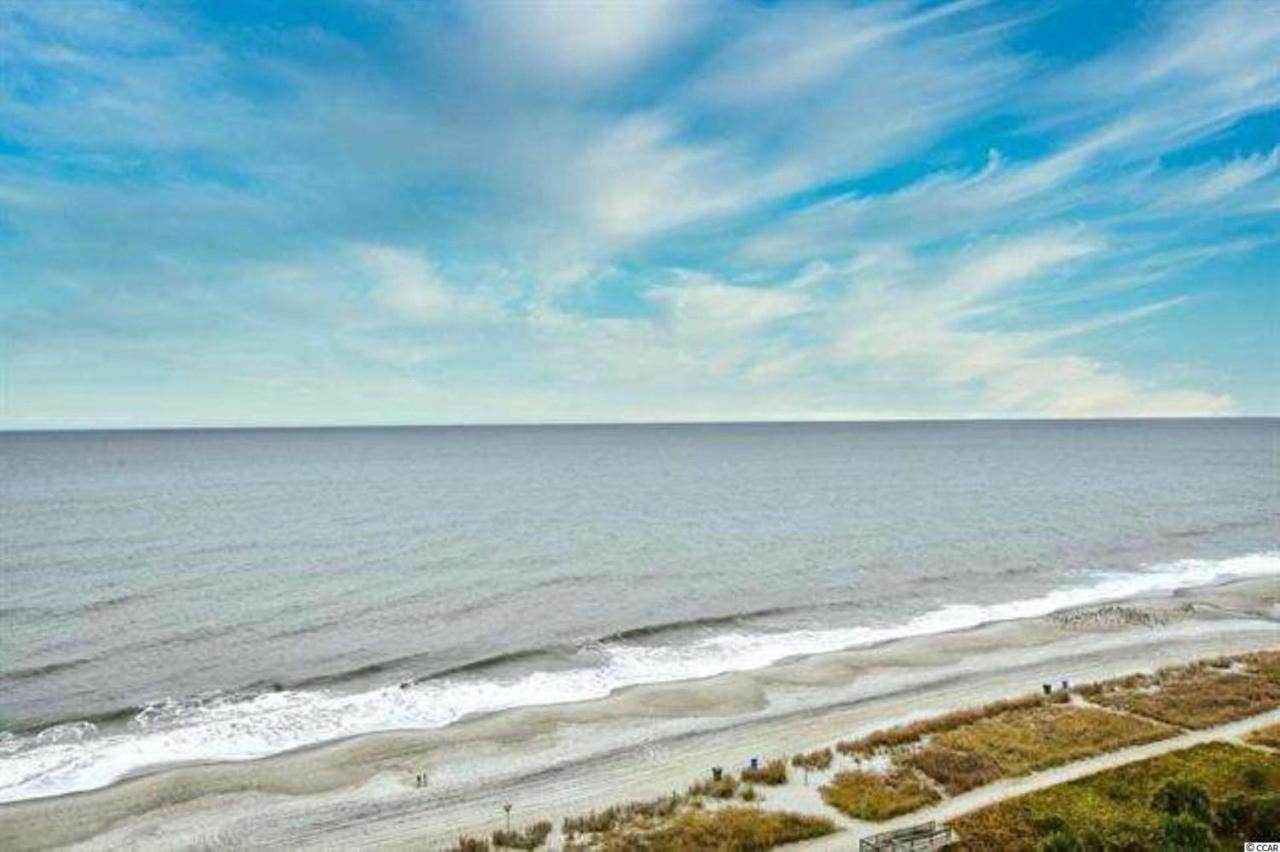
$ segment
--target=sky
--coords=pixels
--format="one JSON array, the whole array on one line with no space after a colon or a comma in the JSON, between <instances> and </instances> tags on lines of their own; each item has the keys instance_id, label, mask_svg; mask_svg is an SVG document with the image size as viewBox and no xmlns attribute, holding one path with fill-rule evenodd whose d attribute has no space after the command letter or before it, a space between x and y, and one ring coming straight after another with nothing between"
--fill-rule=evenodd
<instances>
[{"instance_id":1,"label":"sky","mask_svg":"<svg viewBox=\"0 0 1280 852\"><path fill-rule=\"evenodd\" d=\"M1280 2L840 3L722 2L503 3L319 2L124 3L18 0L0 5L0 428L30 428L927 418L1278 415L1280 397Z\"/></svg>"}]
</instances>

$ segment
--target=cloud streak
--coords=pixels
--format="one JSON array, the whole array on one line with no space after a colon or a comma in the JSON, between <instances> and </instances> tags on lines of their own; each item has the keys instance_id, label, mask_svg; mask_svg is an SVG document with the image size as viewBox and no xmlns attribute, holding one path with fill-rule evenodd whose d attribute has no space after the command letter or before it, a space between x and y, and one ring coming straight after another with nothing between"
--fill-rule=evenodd
<instances>
[{"instance_id":1,"label":"cloud streak","mask_svg":"<svg viewBox=\"0 0 1280 852\"><path fill-rule=\"evenodd\" d=\"M0 329L11 342L7 423L15 425L115 423L121 400L187 388L188 422L228 422L244 409L268 423L342 419L364 398L359 422L868 416L1066 416L1267 413L1280 404L1266 377L1278 355L1265 319L1278 308L1266 274L1275 260L1277 226L1280 15L1266 5L1219 3L1121 18L1083 50L1063 33L1089 13L1069 3L1030 13L998 4L782 5L650 2L627 4L352 4L230 13L113 2L0 9ZM177 403L155 413L156 423L184 421ZM84 380L96 387L97 406L82 406Z\"/></svg>"}]
</instances>

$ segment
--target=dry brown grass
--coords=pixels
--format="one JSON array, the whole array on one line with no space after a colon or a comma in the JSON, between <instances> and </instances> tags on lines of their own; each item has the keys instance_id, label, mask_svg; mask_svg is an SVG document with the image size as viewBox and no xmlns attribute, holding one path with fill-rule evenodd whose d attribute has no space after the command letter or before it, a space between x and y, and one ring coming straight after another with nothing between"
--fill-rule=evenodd
<instances>
[{"instance_id":1,"label":"dry brown grass","mask_svg":"<svg viewBox=\"0 0 1280 852\"><path fill-rule=\"evenodd\" d=\"M1243 655L1237 660L1248 672L1265 679L1274 684L1280 685L1280 651L1265 651Z\"/></svg>"},{"instance_id":2,"label":"dry brown grass","mask_svg":"<svg viewBox=\"0 0 1280 852\"><path fill-rule=\"evenodd\" d=\"M1177 732L1166 726L1094 708L1040 704L1005 712L935 734L924 748L904 757L903 762L920 770L955 795L1004 777L1015 777L1120 748L1167 738Z\"/></svg>"},{"instance_id":3,"label":"dry brown grass","mask_svg":"<svg viewBox=\"0 0 1280 852\"><path fill-rule=\"evenodd\" d=\"M1197 728L1211 727L1262 713L1280 706L1280 652L1266 652L1163 669L1152 675L1136 675L1086 686L1080 692L1096 703L1182 727Z\"/></svg>"},{"instance_id":4,"label":"dry brown grass","mask_svg":"<svg viewBox=\"0 0 1280 852\"><path fill-rule=\"evenodd\" d=\"M843 754L854 756L869 756L880 750L897 748L916 743L930 735L1001 715L1013 711L1052 704L1066 703L1069 699L1068 694L1059 692L1049 696L1036 695L993 702L978 708L967 709L875 732L857 740L838 742L835 748Z\"/></svg>"},{"instance_id":5,"label":"dry brown grass","mask_svg":"<svg viewBox=\"0 0 1280 852\"><path fill-rule=\"evenodd\" d=\"M1248 737L1248 742L1276 749L1280 749L1280 724L1277 724L1262 728L1254 732Z\"/></svg>"},{"instance_id":6,"label":"dry brown grass","mask_svg":"<svg viewBox=\"0 0 1280 852\"><path fill-rule=\"evenodd\" d=\"M491 835L493 846L500 848L505 848L525 850L534 850L541 846L552 832L553 826L551 822L543 820L526 827L522 830L496 830Z\"/></svg>"},{"instance_id":7,"label":"dry brown grass","mask_svg":"<svg viewBox=\"0 0 1280 852\"><path fill-rule=\"evenodd\" d=\"M608 831L620 825L642 819L657 819L673 815L679 810L683 800L680 796L674 794L647 801L635 801L612 806L599 811L592 811L587 814L565 818L562 823L562 830L565 835L570 835Z\"/></svg>"},{"instance_id":8,"label":"dry brown grass","mask_svg":"<svg viewBox=\"0 0 1280 852\"><path fill-rule=\"evenodd\" d=\"M733 798L737 791L738 782L732 774L726 773L719 780L708 778L694 783L687 788L686 795L692 797L705 797L723 799Z\"/></svg>"},{"instance_id":9,"label":"dry brown grass","mask_svg":"<svg viewBox=\"0 0 1280 852\"><path fill-rule=\"evenodd\" d=\"M688 810L656 826L640 828L628 828L607 833L596 838L598 847L605 852L761 852L785 844L827 835L836 831L832 821L825 818L739 806L708 810Z\"/></svg>"},{"instance_id":10,"label":"dry brown grass","mask_svg":"<svg viewBox=\"0 0 1280 852\"><path fill-rule=\"evenodd\" d=\"M741 780L745 782L775 786L785 784L788 778L786 761L779 759L773 759L756 769L748 768L743 770L740 774Z\"/></svg>"},{"instance_id":11,"label":"dry brown grass","mask_svg":"<svg viewBox=\"0 0 1280 852\"><path fill-rule=\"evenodd\" d=\"M791 765L799 769L814 770L824 770L830 767L833 761L833 754L831 748L824 748L810 752L795 754L791 760Z\"/></svg>"},{"instance_id":12,"label":"dry brown grass","mask_svg":"<svg viewBox=\"0 0 1280 852\"><path fill-rule=\"evenodd\" d=\"M939 800L941 796L912 770L900 768L885 774L862 771L846 771L838 773L831 782L820 789L823 800L829 805L856 819L879 821L910 812Z\"/></svg>"},{"instance_id":13,"label":"dry brown grass","mask_svg":"<svg viewBox=\"0 0 1280 852\"><path fill-rule=\"evenodd\" d=\"M467 836L463 835L458 838L457 844L450 849L449 852L489 852L490 848L489 841L485 839Z\"/></svg>"}]
</instances>

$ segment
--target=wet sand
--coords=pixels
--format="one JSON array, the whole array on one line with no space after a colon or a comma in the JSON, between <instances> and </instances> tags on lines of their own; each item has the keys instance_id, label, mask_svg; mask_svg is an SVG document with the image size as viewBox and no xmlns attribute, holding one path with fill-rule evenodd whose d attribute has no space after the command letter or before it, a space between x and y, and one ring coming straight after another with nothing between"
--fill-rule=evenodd
<instances>
[{"instance_id":1,"label":"wet sand","mask_svg":"<svg viewBox=\"0 0 1280 852\"><path fill-rule=\"evenodd\" d=\"M1223 653L1235 653L1280 645L1280 579L1267 578L1184 592L1175 595L1085 607L1036 618L785 661L768 668L702 680L629 688L599 700L505 711L434 730L373 734L253 761L174 767L88 792L0 805L0 845L12 849L76 846L87 848L168 848L228 846L443 848L461 832L486 833L503 824L503 803L512 803L513 824L559 818L630 799L649 798L683 788L713 765L736 767L752 756L778 756L825 745L903 721L1034 691L1044 682L1083 682ZM414 775L425 770L430 778L426 789L415 788Z\"/></svg>"}]
</instances>

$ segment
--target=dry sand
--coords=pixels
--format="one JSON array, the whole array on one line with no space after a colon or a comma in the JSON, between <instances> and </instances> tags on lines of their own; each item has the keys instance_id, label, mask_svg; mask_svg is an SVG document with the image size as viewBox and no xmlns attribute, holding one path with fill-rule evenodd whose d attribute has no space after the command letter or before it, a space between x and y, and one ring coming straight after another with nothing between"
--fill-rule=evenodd
<instances>
[{"instance_id":1,"label":"dry sand","mask_svg":"<svg viewBox=\"0 0 1280 852\"><path fill-rule=\"evenodd\" d=\"M631 799L649 798L683 788L716 764L735 769L751 756L781 756L826 745L904 721L1033 691L1043 682L1083 682L1223 653L1235 653L1280 645L1280 579L1240 582L1166 597L1084 608L1037 618L786 661L768 668L698 681L631 688L596 701L505 711L436 730L374 734L254 761L171 768L94 791L0 806L0 847L15 849L79 846L85 848L275 847L444 849L460 832L485 833L503 824L502 804L512 803L514 824L561 817ZM768 806L820 810L812 793L795 781L784 789L767 791ZM417 790L412 779L419 770L429 772L430 785ZM851 832L824 845L851 843Z\"/></svg>"}]
</instances>

